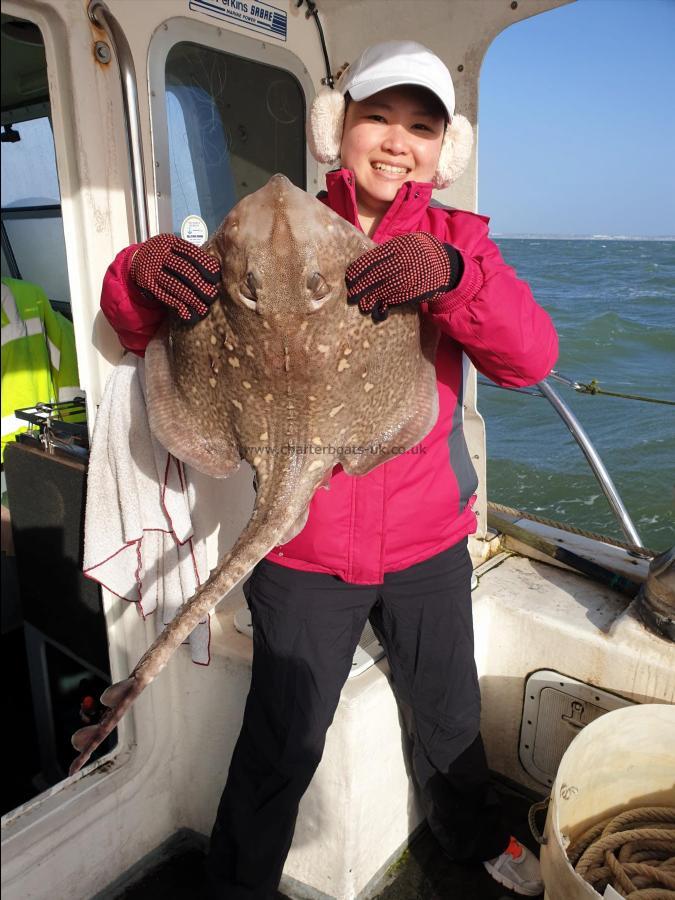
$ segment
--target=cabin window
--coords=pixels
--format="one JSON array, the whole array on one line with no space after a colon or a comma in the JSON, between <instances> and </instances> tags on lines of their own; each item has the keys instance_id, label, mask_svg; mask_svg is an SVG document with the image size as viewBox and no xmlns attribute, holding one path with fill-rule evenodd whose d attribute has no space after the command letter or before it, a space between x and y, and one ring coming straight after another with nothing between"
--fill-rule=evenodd
<instances>
[{"instance_id":1,"label":"cabin window","mask_svg":"<svg viewBox=\"0 0 675 900\"><path fill-rule=\"evenodd\" d=\"M7 716L22 739L6 747L12 776L3 786L2 811L4 815L64 779L76 753L69 742L73 732L100 717L99 696L110 682L107 634L99 587L81 574L84 502L88 451L86 417L79 380L73 324L70 318L70 295L44 44L39 27L30 21L2 13L0 30L3 73L1 86L2 160L2 651L5 682L11 687L7 695ZM33 426L25 417L40 404L48 404L53 419ZM117 738L113 734L96 756L111 750Z\"/></svg>"},{"instance_id":2,"label":"cabin window","mask_svg":"<svg viewBox=\"0 0 675 900\"><path fill-rule=\"evenodd\" d=\"M3 207L46 205L60 204L60 194L56 166L55 151L50 121L46 114L36 119L22 122L20 128L12 126L9 133L14 135L14 140L4 141L1 162Z\"/></svg>"},{"instance_id":3,"label":"cabin window","mask_svg":"<svg viewBox=\"0 0 675 900\"><path fill-rule=\"evenodd\" d=\"M166 106L168 126L172 218L174 232L180 233L181 223L188 214L201 215L211 235L229 211L242 197L262 187L274 173L283 173L300 188L305 188L304 96L299 83L289 72L267 64L191 43L181 42L172 47L166 59Z\"/></svg>"},{"instance_id":4,"label":"cabin window","mask_svg":"<svg viewBox=\"0 0 675 900\"><path fill-rule=\"evenodd\" d=\"M49 117L44 115L32 120L7 122L8 115L3 115L4 132L13 136L13 140L3 142L1 163L2 217L5 240L11 248L11 264L3 250L2 275L21 278L40 285L50 299L58 304L60 311L68 316L70 299L66 263L66 255L53 136ZM41 251L35 252L36 245Z\"/></svg>"}]
</instances>

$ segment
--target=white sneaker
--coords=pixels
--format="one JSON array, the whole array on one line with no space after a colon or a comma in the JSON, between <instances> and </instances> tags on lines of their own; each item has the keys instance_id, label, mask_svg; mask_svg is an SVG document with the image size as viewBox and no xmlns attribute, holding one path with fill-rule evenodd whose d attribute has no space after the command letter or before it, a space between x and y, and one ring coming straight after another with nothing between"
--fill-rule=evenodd
<instances>
[{"instance_id":1,"label":"white sneaker","mask_svg":"<svg viewBox=\"0 0 675 900\"><path fill-rule=\"evenodd\" d=\"M540 865L537 857L518 841L512 835L507 849L500 855L490 860L483 862L484 867L495 880L507 888L518 894L526 896L536 896L543 893L544 887L541 877Z\"/></svg>"}]
</instances>

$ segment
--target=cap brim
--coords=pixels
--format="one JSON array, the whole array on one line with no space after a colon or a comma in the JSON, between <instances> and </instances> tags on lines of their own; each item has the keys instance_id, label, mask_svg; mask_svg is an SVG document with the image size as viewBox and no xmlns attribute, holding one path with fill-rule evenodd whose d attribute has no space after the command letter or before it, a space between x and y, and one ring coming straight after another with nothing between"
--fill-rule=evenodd
<instances>
[{"instance_id":1,"label":"cap brim","mask_svg":"<svg viewBox=\"0 0 675 900\"><path fill-rule=\"evenodd\" d=\"M412 76L403 78L385 77L361 82L353 86L347 86L345 93L348 92L352 98L358 102L366 99L381 91L389 88L407 85L412 85L422 87L431 92L439 101L445 110L447 115L448 121L451 121L453 113L448 108L445 102L436 89L423 79Z\"/></svg>"}]
</instances>

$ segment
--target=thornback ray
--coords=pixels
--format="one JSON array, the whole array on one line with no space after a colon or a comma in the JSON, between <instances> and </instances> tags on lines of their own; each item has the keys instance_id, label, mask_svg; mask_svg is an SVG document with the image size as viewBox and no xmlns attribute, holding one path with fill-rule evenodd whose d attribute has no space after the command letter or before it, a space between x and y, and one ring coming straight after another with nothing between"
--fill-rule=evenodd
<instances>
[{"instance_id":1,"label":"thornback ray","mask_svg":"<svg viewBox=\"0 0 675 900\"><path fill-rule=\"evenodd\" d=\"M312 496L327 481L338 462L349 475L362 476L422 440L437 421L438 405L434 360L439 336L436 327L414 307L396 307L384 323L377 324L346 301L345 270L352 261L375 245L360 231L281 175L274 175L263 188L241 200L227 216L205 249L218 258L223 269L219 297L204 320L191 327L172 316L149 344L146 354L146 394L150 428L162 445L179 460L212 477L228 477L245 459L255 471L256 496L251 518L234 545L208 579L180 609L135 666L129 677L105 690L101 701L108 707L99 723L76 731L72 743L79 752L69 772L78 771L202 619L272 548L293 538L305 525Z\"/></svg>"}]
</instances>

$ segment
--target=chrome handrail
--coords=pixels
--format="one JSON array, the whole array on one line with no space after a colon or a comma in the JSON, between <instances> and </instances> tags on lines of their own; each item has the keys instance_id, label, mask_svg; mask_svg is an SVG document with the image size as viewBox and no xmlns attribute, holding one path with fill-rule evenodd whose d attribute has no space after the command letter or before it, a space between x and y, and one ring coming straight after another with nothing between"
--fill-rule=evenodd
<instances>
[{"instance_id":1,"label":"chrome handrail","mask_svg":"<svg viewBox=\"0 0 675 900\"><path fill-rule=\"evenodd\" d=\"M598 482L610 505L624 534L637 551L644 552L644 548L638 532L605 466L582 425L571 410L550 384L543 380L536 385L545 398L546 397L563 420L574 438L579 445L594 473Z\"/></svg>"},{"instance_id":2,"label":"chrome handrail","mask_svg":"<svg viewBox=\"0 0 675 900\"><path fill-rule=\"evenodd\" d=\"M122 85L122 93L129 162L132 184L132 201L136 238L138 242L146 240L149 236L147 204L136 73L130 46L122 29L103 0L91 0L87 8L88 17L93 24L106 32L118 62Z\"/></svg>"}]
</instances>

